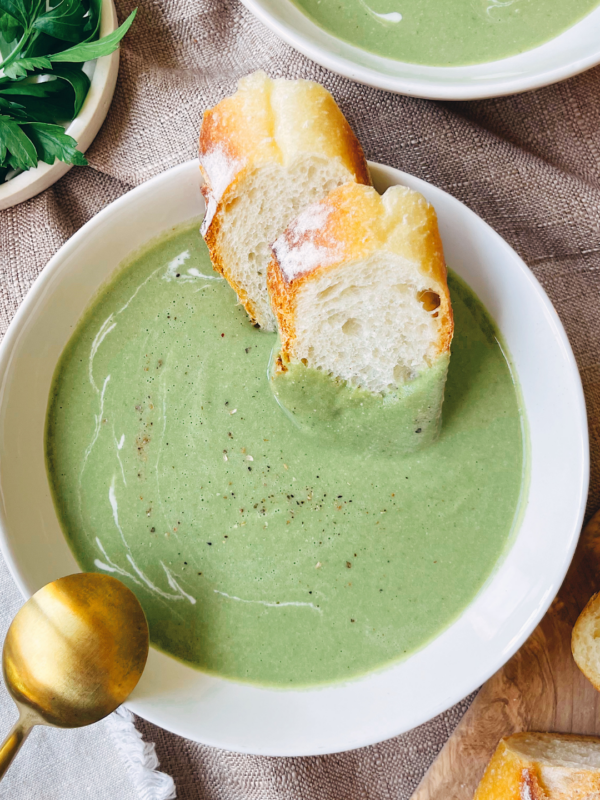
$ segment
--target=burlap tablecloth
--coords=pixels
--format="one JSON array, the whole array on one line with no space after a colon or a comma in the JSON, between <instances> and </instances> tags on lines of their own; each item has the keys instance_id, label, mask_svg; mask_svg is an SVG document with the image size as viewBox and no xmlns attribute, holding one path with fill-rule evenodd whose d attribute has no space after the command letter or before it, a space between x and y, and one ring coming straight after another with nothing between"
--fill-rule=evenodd
<instances>
[{"instance_id":1,"label":"burlap tablecloth","mask_svg":"<svg viewBox=\"0 0 600 800\"><path fill-rule=\"evenodd\" d=\"M253 18L237 0L139 0L140 12L123 45L120 76L113 104L103 128L88 153L90 167L74 169L50 190L21 206L0 213L1 328L3 332L37 274L62 243L99 210L132 187L196 154L196 138L203 110L234 90L237 78L260 67L273 76L312 78L330 89L362 141L367 157L412 173L453 194L480 215L518 251L547 290L567 330L581 372L588 405L592 453L592 471L589 510L597 509L600 500L599 419L600 395L600 68L548 89L509 98L469 103L438 103L397 96L355 84L326 71L290 49ZM181 739L140 720L138 724L146 739L156 741L162 769L175 777L179 800L359 800L407 799L469 704L468 699L429 724L381 745L335 756L292 759L264 758L225 753ZM121 20L136 4L136 0L116 0Z\"/></svg>"}]
</instances>

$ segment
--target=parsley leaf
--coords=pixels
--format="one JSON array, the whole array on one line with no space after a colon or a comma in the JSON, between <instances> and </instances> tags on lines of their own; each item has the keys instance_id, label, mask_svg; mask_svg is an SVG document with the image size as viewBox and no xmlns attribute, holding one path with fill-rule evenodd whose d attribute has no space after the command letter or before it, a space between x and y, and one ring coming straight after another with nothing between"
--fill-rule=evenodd
<instances>
[{"instance_id":1,"label":"parsley leaf","mask_svg":"<svg viewBox=\"0 0 600 800\"><path fill-rule=\"evenodd\" d=\"M63 0L60 4L38 17L33 24L34 28L58 39L75 43L82 42L86 21L85 17L86 11L80 0Z\"/></svg>"},{"instance_id":2,"label":"parsley leaf","mask_svg":"<svg viewBox=\"0 0 600 800\"><path fill-rule=\"evenodd\" d=\"M51 56L50 55L51 62L83 62L101 57L112 53L117 47L120 41L126 33L131 25L137 13L136 8L129 16L121 26L112 33L96 41L83 43Z\"/></svg>"},{"instance_id":3,"label":"parsley leaf","mask_svg":"<svg viewBox=\"0 0 600 800\"><path fill-rule=\"evenodd\" d=\"M11 116L16 119L27 120L27 115L23 106L15 102L0 96L0 112Z\"/></svg>"},{"instance_id":4,"label":"parsley leaf","mask_svg":"<svg viewBox=\"0 0 600 800\"><path fill-rule=\"evenodd\" d=\"M57 159L72 164L86 165L86 158L76 148L77 142L65 132L64 126L79 114L89 92L90 80L82 68L83 63L113 53L131 25L136 14L136 8L116 31L99 40L102 6L102 0L0 0L0 184L11 170L28 170L41 161L51 164Z\"/></svg>"},{"instance_id":5,"label":"parsley leaf","mask_svg":"<svg viewBox=\"0 0 600 800\"><path fill-rule=\"evenodd\" d=\"M68 83L72 90L72 110L69 119L75 118L79 113L87 96L90 85L90 80L80 65L76 65L68 63L59 63L54 65L52 74L56 76L59 80L56 82Z\"/></svg>"},{"instance_id":6,"label":"parsley leaf","mask_svg":"<svg viewBox=\"0 0 600 800\"><path fill-rule=\"evenodd\" d=\"M0 10L0 33L6 43L10 43L16 40L20 35L22 33L23 29L19 21L9 14Z\"/></svg>"},{"instance_id":7,"label":"parsley leaf","mask_svg":"<svg viewBox=\"0 0 600 800\"><path fill-rule=\"evenodd\" d=\"M67 135L61 126L36 122L31 123L24 123L22 127L35 147L39 160L52 165L56 159L68 163L84 166L88 163L84 155L76 149L77 142L71 136Z\"/></svg>"},{"instance_id":8,"label":"parsley leaf","mask_svg":"<svg viewBox=\"0 0 600 800\"><path fill-rule=\"evenodd\" d=\"M85 29L86 37L84 41L89 41L97 39L100 30L101 16L102 0L89 0L88 17L87 15Z\"/></svg>"},{"instance_id":9,"label":"parsley leaf","mask_svg":"<svg viewBox=\"0 0 600 800\"><path fill-rule=\"evenodd\" d=\"M57 64L52 73L53 79L38 83L32 83L28 78L4 83L0 79L0 96L10 96L23 103L35 120L49 122L65 122L77 116L86 98L91 81L79 65L67 64ZM38 107L46 111L41 115L33 110Z\"/></svg>"},{"instance_id":10,"label":"parsley leaf","mask_svg":"<svg viewBox=\"0 0 600 800\"><path fill-rule=\"evenodd\" d=\"M37 166L38 160L38 156L34 144L22 130L17 122L3 114L0 118L0 161L3 162L8 157L9 164L15 169L20 169L25 170Z\"/></svg>"},{"instance_id":11,"label":"parsley leaf","mask_svg":"<svg viewBox=\"0 0 600 800\"><path fill-rule=\"evenodd\" d=\"M73 88L70 83L60 80L56 80L39 83L32 83L26 80L16 81L6 84L0 84L0 96L17 103L26 112L25 116L31 120L50 123L55 123L67 120L73 116L74 98Z\"/></svg>"},{"instance_id":12,"label":"parsley leaf","mask_svg":"<svg viewBox=\"0 0 600 800\"><path fill-rule=\"evenodd\" d=\"M15 81L5 84L0 84L0 95L8 96L8 95L31 96L39 97L43 98L51 96L62 89L61 84L57 81L47 81L39 83L33 83L29 82L25 79L19 81Z\"/></svg>"},{"instance_id":13,"label":"parsley leaf","mask_svg":"<svg viewBox=\"0 0 600 800\"><path fill-rule=\"evenodd\" d=\"M48 57L44 56L30 58L24 58L14 61L9 66L5 66L4 71L5 76L14 79L25 77L27 73L35 70L52 69L52 65Z\"/></svg>"},{"instance_id":14,"label":"parsley leaf","mask_svg":"<svg viewBox=\"0 0 600 800\"><path fill-rule=\"evenodd\" d=\"M28 26L30 19L30 15L36 2L25 3L24 0L0 0L0 9L17 21L24 28Z\"/></svg>"}]
</instances>

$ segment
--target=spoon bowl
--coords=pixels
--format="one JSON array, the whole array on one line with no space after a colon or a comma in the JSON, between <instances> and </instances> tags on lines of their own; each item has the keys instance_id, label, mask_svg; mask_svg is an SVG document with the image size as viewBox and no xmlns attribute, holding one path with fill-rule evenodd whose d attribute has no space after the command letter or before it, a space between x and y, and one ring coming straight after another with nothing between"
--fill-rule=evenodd
<instances>
[{"instance_id":1,"label":"spoon bowl","mask_svg":"<svg viewBox=\"0 0 600 800\"><path fill-rule=\"evenodd\" d=\"M6 771L32 727L37 724L66 728L82 727L101 720L123 703L139 681L147 660L149 644L148 626L142 609L135 595L120 581L110 576L92 573L79 573L53 581L34 594L18 612L8 631L3 649L2 664L6 686L21 713L19 719L0 749L0 779Z\"/></svg>"}]
</instances>

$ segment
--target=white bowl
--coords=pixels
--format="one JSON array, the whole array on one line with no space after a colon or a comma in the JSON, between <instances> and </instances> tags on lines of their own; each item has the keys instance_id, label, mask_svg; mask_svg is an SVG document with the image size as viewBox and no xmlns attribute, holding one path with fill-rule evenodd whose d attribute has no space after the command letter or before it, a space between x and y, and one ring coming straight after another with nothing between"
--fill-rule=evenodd
<instances>
[{"instance_id":1,"label":"white bowl","mask_svg":"<svg viewBox=\"0 0 600 800\"><path fill-rule=\"evenodd\" d=\"M404 661L350 682L316 689L288 690L261 688L208 676L152 649L145 673L128 706L137 714L169 730L199 742L237 751L286 756L326 753L360 747L397 735L439 714L479 686L511 656L535 627L559 589L578 539L587 492L589 459L586 414L579 374L563 327L542 288L514 251L474 213L443 191L389 167L370 165L378 190L402 182L422 192L436 206L448 262L482 299L504 336L518 373L528 420L530 477L522 523L506 557L461 617L427 646ZM203 213L197 162L192 161L170 170L128 193L104 209L64 245L39 276L11 324L0 349L0 547L16 581L26 598L49 581L78 570L57 520L46 475L43 444L47 400L55 365L86 305L126 255L157 234Z\"/></svg>"},{"instance_id":2,"label":"white bowl","mask_svg":"<svg viewBox=\"0 0 600 800\"><path fill-rule=\"evenodd\" d=\"M119 64L119 49L111 54L85 64L84 69L91 80L90 88L79 115L66 127L66 132L76 140L80 151L85 152L97 134L107 115L113 96L117 79ZM71 169L72 165L57 160L53 165L40 162L36 168L21 173L7 182L0 183L0 210L11 207L31 198L48 188L57 181ZM113 32L119 26L113 0L103 0L100 33L101 37Z\"/></svg>"},{"instance_id":3,"label":"white bowl","mask_svg":"<svg viewBox=\"0 0 600 800\"><path fill-rule=\"evenodd\" d=\"M488 98L521 92L554 83L584 71L600 62L600 7L564 33L543 45L513 57L477 65L457 67L431 67L403 62L375 55L335 37L326 32L308 18L289 0L241 0L250 11L281 38L304 55L330 70L358 82L390 91L423 98L446 100L462 100Z\"/></svg>"}]
</instances>

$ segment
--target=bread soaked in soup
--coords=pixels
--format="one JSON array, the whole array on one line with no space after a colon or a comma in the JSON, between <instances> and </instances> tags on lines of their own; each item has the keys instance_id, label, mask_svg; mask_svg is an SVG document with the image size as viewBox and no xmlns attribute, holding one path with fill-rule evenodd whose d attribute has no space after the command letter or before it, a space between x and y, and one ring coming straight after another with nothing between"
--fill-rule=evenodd
<instances>
[{"instance_id":1,"label":"bread soaked in soup","mask_svg":"<svg viewBox=\"0 0 600 800\"><path fill-rule=\"evenodd\" d=\"M442 245L434 209L420 194L402 186L390 187L382 197L371 187L348 182L302 212L274 244L268 275L268 289L280 332L280 346L272 361L272 387L279 402L300 426L346 442L352 426L362 429L361 446L378 449L390 447L408 452L435 440L439 431L443 398L453 332L453 318Z\"/></svg>"}]
</instances>

